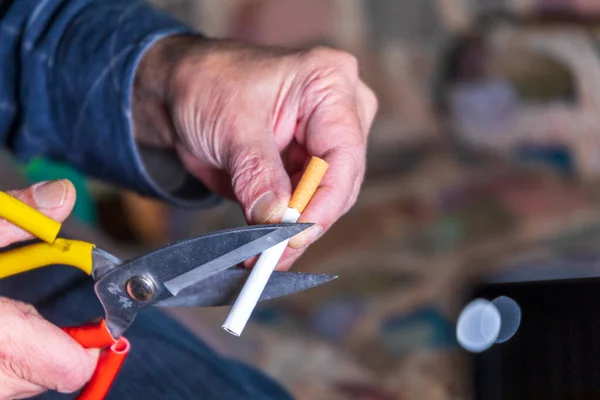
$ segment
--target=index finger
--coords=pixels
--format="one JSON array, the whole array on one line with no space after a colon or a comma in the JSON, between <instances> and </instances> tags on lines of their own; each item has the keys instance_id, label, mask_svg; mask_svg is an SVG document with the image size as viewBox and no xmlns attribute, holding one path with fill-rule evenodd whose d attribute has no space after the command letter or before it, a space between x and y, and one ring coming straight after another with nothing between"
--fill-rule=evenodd
<instances>
[{"instance_id":1,"label":"index finger","mask_svg":"<svg viewBox=\"0 0 600 400\"><path fill-rule=\"evenodd\" d=\"M306 123L306 128L304 137L305 145L309 154L322 158L329 164L329 168L308 206L303 212L299 222L313 222L316 226L298 235L290 241L290 246L294 248L300 248L304 247L328 229L355 203L361 185L364 178L366 159L366 139L361 128L361 123L352 97L335 94L327 101L320 102Z\"/></svg>"}]
</instances>

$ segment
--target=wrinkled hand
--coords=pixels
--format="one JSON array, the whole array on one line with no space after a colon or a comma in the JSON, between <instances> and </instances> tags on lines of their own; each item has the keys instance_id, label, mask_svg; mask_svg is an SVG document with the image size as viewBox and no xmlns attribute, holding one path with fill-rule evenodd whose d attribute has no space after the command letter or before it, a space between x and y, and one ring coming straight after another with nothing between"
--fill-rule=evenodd
<instances>
[{"instance_id":1,"label":"wrinkled hand","mask_svg":"<svg viewBox=\"0 0 600 400\"><path fill-rule=\"evenodd\" d=\"M319 189L298 222L314 222L315 226L292 239L282 261L278 269L287 269L306 246L318 238L355 204L364 177L367 138L378 105L373 92L359 79L357 62L353 56L343 52L325 48L297 51L257 47L233 42L177 37L164 40L150 50L140 68L134 114L137 138L142 142L174 147L188 170L219 194L239 201L249 223L279 223L291 195L291 191L310 156L319 156L329 163L329 169Z\"/></svg>"},{"instance_id":2,"label":"wrinkled hand","mask_svg":"<svg viewBox=\"0 0 600 400\"><path fill-rule=\"evenodd\" d=\"M89 380L95 367L98 355L98 350L86 350L60 329L42 318L32 306L0 297L0 399L16 399L30 397L48 390L54 390L67 393L76 391ZM62 222L72 210L75 200L75 188L66 180L38 184L25 190L8 193L27 203L54 219ZM30 238L29 234L0 218L0 247Z\"/></svg>"}]
</instances>

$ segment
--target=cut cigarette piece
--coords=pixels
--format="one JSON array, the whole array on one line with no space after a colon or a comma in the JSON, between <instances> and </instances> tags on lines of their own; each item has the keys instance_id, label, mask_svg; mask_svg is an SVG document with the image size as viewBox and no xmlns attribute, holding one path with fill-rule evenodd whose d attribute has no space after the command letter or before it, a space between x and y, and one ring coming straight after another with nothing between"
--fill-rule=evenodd
<instances>
[{"instance_id":1,"label":"cut cigarette piece","mask_svg":"<svg viewBox=\"0 0 600 400\"><path fill-rule=\"evenodd\" d=\"M226 331L236 336L240 336L248 321L266 285L288 244L289 239L270 248L262 253L249 276L238 297L232 307L222 327ZM286 223L296 223L317 189L328 167L328 163L314 156L309 163L291 199L281 222Z\"/></svg>"},{"instance_id":2,"label":"cut cigarette piece","mask_svg":"<svg viewBox=\"0 0 600 400\"><path fill-rule=\"evenodd\" d=\"M238 297L232 307L222 327L226 331L236 336L240 336L273 272L289 242L288 239L270 248L262 253L252 270ZM287 208L282 219L282 223L296 223L301 214L296 210L291 208Z\"/></svg>"}]
</instances>

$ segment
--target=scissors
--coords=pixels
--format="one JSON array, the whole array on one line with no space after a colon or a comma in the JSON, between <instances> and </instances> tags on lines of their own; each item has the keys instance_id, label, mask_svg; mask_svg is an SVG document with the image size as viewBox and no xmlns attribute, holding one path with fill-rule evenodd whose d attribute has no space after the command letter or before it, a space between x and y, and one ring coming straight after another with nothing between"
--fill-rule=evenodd
<instances>
[{"instance_id":1,"label":"scissors","mask_svg":"<svg viewBox=\"0 0 600 400\"><path fill-rule=\"evenodd\" d=\"M0 192L0 217L29 232L40 240L36 243L0 252L0 279L48 265L59 264L72 266L83 271L95 280L94 290L106 314L99 322L82 326L63 327L63 330L84 347L103 349L93 376L79 394L78 400L97 400L105 398L129 351L131 345L123 335L134 321L136 313L148 306L177 307L211 307L232 305L250 272L245 268L236 268L237 264L303 231L312 225L304 223L249 226L219 231L177 242L131 260L125 261L86 242L57 238L62 225L6 193ZM262 301L293 294L325 283L336 277L303 273L274 272L260 299ZM189 284L182 283L181 276L189 277Z\"/></svg>"}]
</instances>

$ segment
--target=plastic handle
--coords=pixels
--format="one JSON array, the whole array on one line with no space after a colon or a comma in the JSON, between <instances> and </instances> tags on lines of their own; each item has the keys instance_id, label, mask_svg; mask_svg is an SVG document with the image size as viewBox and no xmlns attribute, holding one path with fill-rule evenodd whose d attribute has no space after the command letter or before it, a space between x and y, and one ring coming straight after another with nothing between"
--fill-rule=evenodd
<instances>
[{"instance_id":1,"label":"plastic handle","mask_svg":"<svg viewBox=\"0 0 600 400\"><path fill-rule=\"evenodd\" d=\"M56 239L54 243L50 244L46 243L39 243L7 251L0 254L0 278L6 277L38 268L55 264L63 264L73 266L80 269L90 276L93 267L92 252L94 245L86 242L68 240L64 239Z\"/></svg>"},{"instance_id":2,"label":"plastic handle","mask_svg":"<svg viewBox=\"0 0 600 400\"><path fill-rule=\"evenodd\" d=\"M78 397L78 400L103 400L108 393L121 368L130 349L130 343L123 337L122 337L108 349L101 353L99 358L97 367L92 377Z\"/></svg>"},{"instance_id":3,"label":"plastic handle","mask_svg":"<svg viewBox=\"0 0 600 400\"><path fill-rule=\"evenodd\" d=\"M73 327L64 327L63 330L83 347L86 348L105 348L113 345L116 341L109 332L104 319L99 323Z\"/></svg>"},{"instance_id":4,"label":"plastic handle","mask_svg":"<svg viewBox=\"0 0 600 400\"><path fill-rule=\"evenodd\" d=\"M10 222L29 232L40 239L48 243L54 242L61 228L61 224L41 213L35 209L13 197L3 192L0 192L0 218L6 219Z\"/></svg>"},{"instance_id":5,"label":"plastic handle","mask_svg":"<svg viewBox=\"0 0 600 400\"><path fill-rule=\"evenodd\" d=\"M100 323L75 327L66 327L62 329L85 348L98 348L105 349L100 355L98 361L97 366L90 380L78 396L78 400L103 400L108 393L130 350L130 344L128 340L123 337L115 340L109 332L103 319Z\"/></svg>"}]
</instances>

